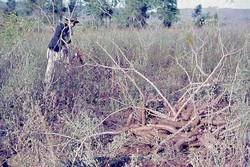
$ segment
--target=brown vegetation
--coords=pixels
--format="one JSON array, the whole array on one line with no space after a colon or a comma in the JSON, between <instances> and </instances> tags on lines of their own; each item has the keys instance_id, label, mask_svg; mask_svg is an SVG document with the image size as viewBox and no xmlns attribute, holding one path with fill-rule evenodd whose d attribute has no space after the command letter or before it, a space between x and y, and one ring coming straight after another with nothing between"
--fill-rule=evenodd
<instances>
[{"instance_id":1,"label":"brown vegetation","mask_svg":"<svg viewBox=\"0 0 250 167\"><path fill-rule=\"evenodd\" d=\"M87 30L83 32L79 29L74 32L73 43L75 47L72 51L74 56L72 64L56 63L56 69L51 87L46 90L43 83L46 64L46 49L50 34L44 33L30 32L21 41L17 40L7 47L1 47L1 87L1 138L1 162L7 161L12 166L141 166L245 166L249 165L249 88L249 39L245 38L245 34L249 34L248 30L241 30L233 28L209 28L197 29L193 27L173 29L116 30Z\"/></svg>"}]
</instances>

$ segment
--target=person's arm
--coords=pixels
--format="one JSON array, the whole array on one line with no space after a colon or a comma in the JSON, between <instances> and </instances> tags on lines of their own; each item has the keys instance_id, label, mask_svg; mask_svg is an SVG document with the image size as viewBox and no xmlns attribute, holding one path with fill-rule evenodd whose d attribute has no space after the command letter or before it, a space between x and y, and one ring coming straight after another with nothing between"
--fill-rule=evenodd
<instances>
[{"instance_id":1,"label":"person's arm","mask_svg":"<svg viewBox=\"0 0 250 167\"><path fill-rule=\"evenodd\" d=\"M59 23L61 24L57 25L56 30L54 34L54 36L59 37L60 38L63 28L62 27L64 26L60 25L63 23Z\"/></svg>"}]
</instances>

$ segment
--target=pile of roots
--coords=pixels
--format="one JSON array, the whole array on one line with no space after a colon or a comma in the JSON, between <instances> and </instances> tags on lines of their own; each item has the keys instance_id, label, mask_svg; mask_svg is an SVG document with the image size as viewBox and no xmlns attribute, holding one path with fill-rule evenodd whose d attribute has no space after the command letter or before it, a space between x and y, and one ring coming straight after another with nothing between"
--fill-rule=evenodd
<instances>
[{"instance_id":1,"label":"pile of roots","mask_svg":"<svg viewBox=\"0 0 250 167\"><path fill-rule=\"evenodd\" d=\"M200 106L195 105L190 103L184 98L179 102L172 108L168 104L164 103L165 108L167 112L165 113L160 112L152 110L146 108L142 108L136 112L131 113L128 118L126 127L122 130L127 133L144 139L149 141L156 137L162 139L162 145L164 145L164 141L171 142L173 143L175 151L179 151L198 152L202 154L207 154L208 150L213 150L218 144L224 144L220 142L220 137L226 130L226 123L225 118L227 114L226 111L227 106L222 106L218 104L225 93L222 93L219 95L208 104Z\"/></svg>"}]
</instances>

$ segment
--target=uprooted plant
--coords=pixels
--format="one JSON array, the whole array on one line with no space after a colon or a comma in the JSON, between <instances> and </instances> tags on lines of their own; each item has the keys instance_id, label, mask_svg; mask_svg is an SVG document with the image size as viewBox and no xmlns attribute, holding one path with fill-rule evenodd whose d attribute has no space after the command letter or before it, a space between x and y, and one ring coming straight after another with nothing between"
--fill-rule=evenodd
<instances>
[{"instance_id":1,"label":"uprooted plant","mask_svg":"<svg viewBox=\"0 0 250 167\"><path fill-rule=\"evenodd\" d=\"M188 79L188 84L183 89L178 91L184 92L176 102L172 103L165 97L153 82L140 72L136 68L126 56L114 40L113 45L117 48L121 56L126 62L121 65L98 41L97 44L106 54L112 63L112 66L103 65L98 63L90 64L87 63L83 66L92 66L109 69L113 71L119 76L123 76L124 80L128 81L135 87L139 94L140 102L127 104L122 102L125 107L114 112L104 119L101 123L109 119L110 115L116 114L124 110L130 110L131 111L124 126L116 131L111 131L103 132L88 136L81 140L81 144L78 148L75 159L82 148L86 139L93 136L100 135L111 134L115 135L125 133L129 135L134 135L144 141L149 143L156 138L160 138L160 143L155 151L158 152L166 147L166 143L172 142L176 152L185 152L199 154L199 159L201 163L205 163L205 160L209 158L208 155L221 149L225 149L226 153L232 151L233 146L227 143L225 135L237 133L239 127L247 127L247 125L242 125L236 122L228 122L228 117L232 115L232 111L235 110L234 102L232 99L237 78L239 74L240 65L246 55L238 54L244 52L245 46L237 49L227 50L223 43L220 31L218 31L218 39L221 50L221 56L217 63L209 73L204 72L203 65L203 61L199 56L198 52L206 45L206 39L200 39L202 44L199 48L190 47L190 51L185 55L189 54L193 55L193 71L187 70L182 64L184 57L174 57L169 55L184 72ZM223 75L221 71L225 66L227 59L233 56L238 56L238 61L235 67L234 77L231 86L222 86L223 82L219 79ZM137 76L142 78L148 86L153 88L155 93L143 91L136 81ZM161 103L162 111L158 111L153 107L149 107L152 103L157 104ZM191 72L198 74L201 81L198 81ZM126 83L118 82L123 89L130 89L122 84ZM129 90L124 90L124 92L129 92Z\"/></svg>"}]
</instances>

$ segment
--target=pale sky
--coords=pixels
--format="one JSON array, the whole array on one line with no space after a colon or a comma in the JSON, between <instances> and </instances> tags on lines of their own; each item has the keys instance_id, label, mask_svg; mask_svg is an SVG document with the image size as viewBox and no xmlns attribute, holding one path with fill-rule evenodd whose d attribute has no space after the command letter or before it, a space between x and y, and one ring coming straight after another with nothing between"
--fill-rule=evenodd
<instances>
[{"instance_id":1,"label":"pale sky","mask_svg":"<svg viewBox=\"0 0 250 167\"><path fill-rule=\"evenodd\" d=\"M177 0L178 9L179 8L194 8L199 4L203 5L202 6L202 8L211 7L216 7L214 6L221 8L235 8L246 9L250 9L250 0L232 0L235 2L231 2L231 0Z\"/></svg>"}]
</instances>

